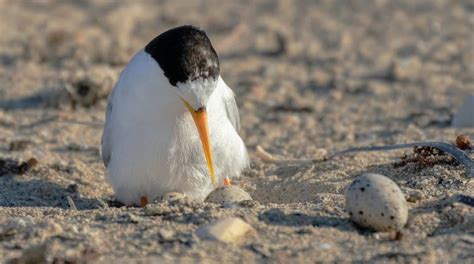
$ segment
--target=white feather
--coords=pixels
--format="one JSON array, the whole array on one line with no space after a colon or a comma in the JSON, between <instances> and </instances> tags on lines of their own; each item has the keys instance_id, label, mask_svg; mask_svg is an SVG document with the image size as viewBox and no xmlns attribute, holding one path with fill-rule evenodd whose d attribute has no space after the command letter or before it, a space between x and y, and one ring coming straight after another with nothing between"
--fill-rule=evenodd
<instances>
[{"instance_id":1,"label":"white feather","mask_svg":"<svg viewBox=\"0 0 474 264\"><path fill-rule=\"evenodd\" d=\"M150 55L142 50L135 55L123 71L109 98L109 105L102 140L102 154L108 177L115 191L116 199L126 204L139 204L141 195L151 199L173 191L182 192L193 198L202 199L213 189L198 133L191 116L178 94L175 87L171 86L159 66ZM232 91L219 76L216 87L207 101L208 123L216 177L220 185L226 176L230 178L239 176L241 172L249 163L245 145L234 128L238 114L234 99Z\"/></svg>"},{"instance_id":2,"label":"white feather","mask_svg":"<svg viewBox=\"0 0 474 264\"><path fill-rule=\"evenodd\" d=\"M188 81L184 83L178 82L176 86L177 86L177 90L179 95L185 100L196 110L204 106L206 106L211 95L215 89L217 84L218 84L218 80L210 78L207 79L199 78L192 81Z\"/></svg>"}]
</instances>

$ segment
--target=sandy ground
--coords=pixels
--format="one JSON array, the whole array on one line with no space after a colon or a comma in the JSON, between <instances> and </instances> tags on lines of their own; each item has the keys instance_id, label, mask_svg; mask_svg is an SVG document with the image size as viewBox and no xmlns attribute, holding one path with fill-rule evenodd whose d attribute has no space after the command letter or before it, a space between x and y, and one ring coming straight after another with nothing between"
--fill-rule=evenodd
<instances>
[{"instance_id":1,"label":"sandy ground","mask_svg":"<svg viewBox=\"0 0 474 264\"><path fill-rule=\"evenodd\" d=\"M25 255L49 261L127 262L131 260L171 262L203 261L216 262L381 262L466 263L474 261L474 209L465 204L448 202L454 194L474 195L474 184L460 166L442 163L426 166L415 163L393 166L407 150L379 153L363 153L305 166L273 165L261 161L254 152L258 143L271 153L288 158L322 158L323 154L350 147L427 140L453 141L459 133L474 135L474 129L450 129L451 117L466 96L474 91L474 4L470 1L341 1L142 1L3 1L0 6L0 257L4 262ZM105 178L99 150L107 94L129 58L160 32L180 24L198 25L207 31L220 56L223 76L238 96L242 125L241 134L248 147L253 165L236 183L250 193L255 201L236 208L224 208L211 204L185 201L153 204L144 209L119 207L113 203L113 191ZM402 239L393 241L385 234L360 229L350 222L344 208L344 189L356 175L366 171L381 173L391 178L400 186L407 197L415 193L419 197L409 204L410 216ZM198 227L220 217L230 215L242 217L256 229L256 235L237 245L200 240L194 233ZM19 164L34 157L39 163L32 168ZM67 198L74 200L77 210L70 209Z\"/></svg>"}]
</instances>

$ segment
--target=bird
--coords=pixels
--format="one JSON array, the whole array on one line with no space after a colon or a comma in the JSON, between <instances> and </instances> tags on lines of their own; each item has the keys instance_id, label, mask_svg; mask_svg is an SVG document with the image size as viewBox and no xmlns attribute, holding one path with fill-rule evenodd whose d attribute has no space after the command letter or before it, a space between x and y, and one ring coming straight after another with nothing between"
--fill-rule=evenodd
<instances>
[{"instance_id":1,"label":"bird","mask_svg":"<svg viewBox=\"0 0 474 264\"><path fill-rule=\"evenodd\" d=\"M218 186L230 184L230 179L240 176L243 170L249 166L249 159L245 143L239 135L240 119L234 92L224 81L220 74L220 64L218 56L205 31L195 26L185 25L167 30L151 40L148 44L134 55L120 74L119 78L109 95L106 111L105 123L101 141L101 153L107 177L114 190L116 200L126 205L144 207L149 201L173 192L178 192L197 200L202 200Z\"/></svg>"}]
</instances>

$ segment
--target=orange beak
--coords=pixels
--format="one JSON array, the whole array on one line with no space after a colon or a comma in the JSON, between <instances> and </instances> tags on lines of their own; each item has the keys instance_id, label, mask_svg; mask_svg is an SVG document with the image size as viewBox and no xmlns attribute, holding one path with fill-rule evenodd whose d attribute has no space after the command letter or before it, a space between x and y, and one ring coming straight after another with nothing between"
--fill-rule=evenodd
<instances>
[{"instance_id":1,"label":"orange beak","mask_svg":"<svg viewBox=\"0 0 474 264\"><path fill-rule=\"evenodd\" d=\"M212 184L216 187L216 180L214 172L212 156L209 137L208 124L207 114L206 110L194 110L187 102L183 100L188 110L191 114L193 118L194 122L199 133L200 138L203 148L204 154L206 159L210 174Z\"/></svg>"}]
</instances>

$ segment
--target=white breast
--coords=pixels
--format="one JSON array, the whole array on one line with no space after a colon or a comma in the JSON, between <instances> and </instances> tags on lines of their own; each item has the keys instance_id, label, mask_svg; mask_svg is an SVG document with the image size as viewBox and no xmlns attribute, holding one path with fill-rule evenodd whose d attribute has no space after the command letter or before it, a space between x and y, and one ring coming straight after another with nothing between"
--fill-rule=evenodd
<instances>
[{"instance_id":1,"label":"white breast","mask_svg":"<svg viewBox=\"0 0 474 264\"><path fill-rule=\"evenodd\" d=\"M112 106L107 118L103 139L103 152L109 153L110 157L107 167L108 177L114 188L118 200L127 204L138 204L142 195L151 199L172 191L182 192L194 198L202 199L213 189L197 131L191 116L176 92L163 74L157 63L145 51L140 51L130 62L122 73L109 100ZM218 84L207 104L210 136L212 147L215 171L219 184L226 177L237 177L243 169L249 165L245 146L226 115L225 102L228 96L232 96L232 92L219 76Z\"/></svg>"}]
</instances>

